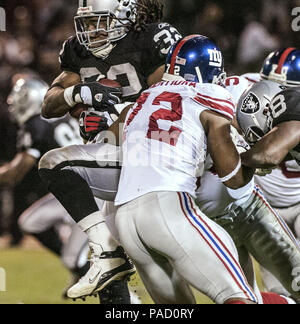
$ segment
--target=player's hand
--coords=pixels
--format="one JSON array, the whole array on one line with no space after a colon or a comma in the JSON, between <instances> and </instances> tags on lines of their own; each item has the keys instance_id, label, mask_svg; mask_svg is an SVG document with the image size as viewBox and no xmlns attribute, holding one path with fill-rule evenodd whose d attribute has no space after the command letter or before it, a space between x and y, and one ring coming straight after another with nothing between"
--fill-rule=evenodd
<instances>
[{"instance_id":1,"label":"player's hand","mask_svg":"<svg viewBox=\"0 0 300 324\"><path fill-rule=\"evenodd\" d=\"M82 103L89 106L94 108L97 111L109 111L113 108L115 104L120 104L121 102L122 91L118 88L113 88L102 85L98 82L90 82L86 83L82 83L66 89L64 93L64 97L69 106L72 107L79 103Z\"/></svg>"},{"instance_id":2,"label":"player's hand","mask_svg":"<svg viewBox=\"0 0 300 324\"><path fill-rule=\"evenodd\" d=\"M80 133L81 137L85 140L90 141L94 140L97 135L101 132L106 130L109 128L108 123L108 119L105 117L96 112L91 112L83 111L80 116L79 121L80 129Z\"/></svg>"}]
</instances>

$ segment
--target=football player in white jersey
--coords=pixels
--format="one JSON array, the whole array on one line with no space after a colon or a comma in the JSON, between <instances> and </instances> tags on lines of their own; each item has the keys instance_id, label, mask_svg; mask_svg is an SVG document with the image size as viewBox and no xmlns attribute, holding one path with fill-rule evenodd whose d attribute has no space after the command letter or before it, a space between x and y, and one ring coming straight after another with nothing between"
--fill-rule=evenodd
<instances>
[{"instance_id":1,"label":"football player in white jersey","mask_svg":"<svg viewBox=\"0 0 300 324\"><path fill-rule=\"evenodd\" d=\"M115 204L119 207L116 218L116 223L122 244L136 265L140 275L149 293L156 303L189 303L193 302L187 285L180 281L180 277L218 303L246 303L259 301L245 279L238 262L238 256L232 241L227 232L210 220L199 209L194 202L197 172L202 173L208 149L216 166L217 172L221 180L230 190L244 187L251 179L253 171L240 168L239 155L230 137L230 121L234 114L235 107L231 95L223 88L215 84L224 76L222 55L214 43L202 36L193 35L178 42L169 53L164 81L145 91L127 115L123 132L123 164L119 186Z\"/></svg>"},{"instance_id":2,"label":"football player in white jersey","mask_svg":"<svg viewBox=\"0 0 300 324\"><path fill-rule=\"evenodd\" d=\"M166 191L166 199L170 198L179 222L182 226L173 225L183 234L187 230L183 237L189 238L180 250L190 249L192 256L177 262L176 266L180 273L183 271L188 283L192 283L218 303L229 302L237 303L258 302L258 299L247 282L237 260L237 255L233 242L226 232L208 219L197 208L192 199L195 195L195 177L198 164L202 165L206 156L206 145L208 145L217 164L222 180L229 186L236 188L245 185L245 174L239 164L239 156L229 135L229 126L235 107L230 94L223 88L216 85L200 85L195 82L217 82L224 77L222 55L214 44L207 39L201 36L188 38L175 45L173 58L167 68L169 76L174 82L162 83L168 90L168 83L177 92L160 91L160 85L149 90L157 95L153 98L152 112L140 127L147 126L146 133L155 134L154 150L163 143L170 149L165 152L178 152L176 145L183 146L182 141L187 140L186 146L177 157L184 159L177 165L168 160L168 156L162 161L165 165L159 178L149 177L145 180L145 175L141 171L146 169L142 167L135 168L136 180L128 179L133 186L126 184L126 191L120 189L117 204L123 203L127 200L157 189L158 185ZM49 185L50 190L54 188L53 193L63 201L68 193L66 187L59 189L56 183L59 176L67 177L76 190L91 190L97 195L107 200L113 200L119 183L112 178L119 173L118 152L114 146L107 144L88 145L89 156L83 157L92 169L84 169L70 163L60 163L67 160L73 162L67 149L48 153L40 162L40 174ZM151 276L155 281L155 285L146 284L155 302L167 302L188 303L195 302L187 284L175 270L171 255L169 260L153 252L153 256L161 266L153 262L154 270ZM103 216L98 213L91 213L78 224L90 234L91 245L96 251L104 249L96 244L105 244L102 236L102 243L98 243L98 229L103 221ZM198 41L205 49L206 60L201 73L197 64L197 50L193 56L176 60L180 49L197 48ZM128 127L135 124L135 119L150 95L144 91L126 120ZM127 247L126 237L127 227L119 224L118 228L122 243ZM167 243L162 238L148 232L158 246L167 245L170 249L173 244ZM218 150L227 148L230 152L226 161L220 161ZM194 67L184 73L185 79L173 73L179 73L180 68L194 63ZM153 210L143 211L151 215L144 220L155 220L157 215L157 206L153 206ZM213 274L209 265L202 262L203 258L210 258L216 264L212 268L217 271ZM65 206L75 215L81 212L72 208L71 202ZM194 259L202 266L201 272L193 267ZM144 280L148 278L143 270L147 272L147 267L139 270ZM96 267L91 267L95 279L98 274ZM121 181L122 187L127 173L126 167ZM183 123L188 125L183 137ZM185 90L184 103L180 92ZM83 209L91 208L85 201ZM205 132L209 132L207 144ZM126 135L128 141L131 137L131 133ZM183 108L187 110L183 119ZM140 153L148 155L143 149ZM124 220L132 218L117 217ZM126 192L134 196L127 197ZM158 175L160 174L159 169L155 169ZM136 162L140 161L138 153ZM133 259L141 266L139 260ZM163 142L169 140L169 145ZM168 131L162 133L163 128ZM170 158L177 158L173 154ZM212 136L218 133L219 137ZM126 117L125 112L121 116ZM173 125L170 129L170 121ZM156 158L160 159L159 153ZM203 249L199 248L201 243Z\"/></svg>"}]
</instances>

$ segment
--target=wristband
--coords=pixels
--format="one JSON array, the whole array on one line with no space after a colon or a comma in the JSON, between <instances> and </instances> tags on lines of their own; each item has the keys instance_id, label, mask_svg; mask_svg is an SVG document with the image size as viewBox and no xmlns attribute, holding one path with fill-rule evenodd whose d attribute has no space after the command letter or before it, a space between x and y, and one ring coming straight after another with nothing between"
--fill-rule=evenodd
<instances>
[{"instance_id":1,"label":"wristband","mask_svg":"<svg viewBox=\"0 0 300 324\"><path fill-rule=\"evenodd\" d=\"M76 104L76 103L73 99L73 95L74 87L76 86L72 86L67 88L66 88L64 92L64 98L66 102L71 108L75 106Z\"/></svg>"},{"instance_id":2,"label":"wristband","mask_svg":"<svg viewBox=\"0 0 300 324\"><path fill-rule=\"evenodd\" d=\"M242 165L241 160L241 158L239 158L239 161L237 166L230 174L225 177L221 178L220 179L222 183L226 182L232 179L239 171Z\"/></svg>"}]
</instances>

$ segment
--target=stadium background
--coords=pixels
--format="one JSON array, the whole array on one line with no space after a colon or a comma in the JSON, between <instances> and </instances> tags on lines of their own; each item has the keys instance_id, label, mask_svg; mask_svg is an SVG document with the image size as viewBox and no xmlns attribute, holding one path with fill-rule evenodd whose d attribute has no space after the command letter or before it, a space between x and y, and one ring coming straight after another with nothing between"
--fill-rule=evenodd
<instances>
[{"instance_id":1,"label":"stadium background","mask_svg":"<svg viewBox=\"0 0 300 324\"><path fill-rule=\"evenodd\" d=\"M216 0L212 1L198 0L163 0L165 7L165 21L170 22L184 35L193 34L201 34L214 38L225 55L225 67L229 75L233 75L259 71L264 57L273 49L290 46L299 47L300 33L292 30L292 9L300 6L300 0L234 0L226 1ZM13 123L7 111L6 99L11 87L13 76L17 73L28 73L37 74L50 84L59 73L58 55L63 41L74 33L73 17L76 12L77 0L10 0L0 2L0 6L6 10L7 32L0 32L0 163L4 163L12 158L16 151L16 138L17 128ZM0 303L61 303L60 294L68 278L68 274L61 265L59 260L38 246L34 240L23 237L18 228L17 221L24 200L36 197L26 197L26 190L21 186L17 188L0 188L0 267L5 269L7 276L7 292L0 292ZM136 278L133 283L135 289L141 289ZM149 302L148 297L143 295L143 302Z\"/></svg>"}]
</instances>

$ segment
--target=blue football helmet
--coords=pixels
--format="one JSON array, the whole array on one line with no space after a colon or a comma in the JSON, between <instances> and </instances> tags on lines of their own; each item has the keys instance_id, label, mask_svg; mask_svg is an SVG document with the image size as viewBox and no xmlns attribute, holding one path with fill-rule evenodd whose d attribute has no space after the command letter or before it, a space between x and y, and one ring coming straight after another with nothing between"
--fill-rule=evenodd
<instances>
[{"instance_id":1,"label":"blue football helmet","mask_svg":"<svg viewBox=\"0 0 300 324\"><path fill-rule=\"evenodd\" d=\"M168 54L166 61L165 74L164 78L171 79L182 78L188 81L200 83L208 83L223 84L226 78L226 74L224 71L224 61L222 53L215 43L207 37L200 35L191 35L180 40L172 46Z\"/></svg>"},{"instance_id":2,"label":"blue football helmet","mask_svg":"<svg viewBox=\"0 0 300 324\"><path fill-rule=\"evenodd\" d=\"M291 47L285 49L276 51L271 53L266 59L264 63L263 67L260 73L263 79L277 82L285 86L291 87L296 86L300 86L300 51L295 48Z\"/></svg>"}]
</instances>

